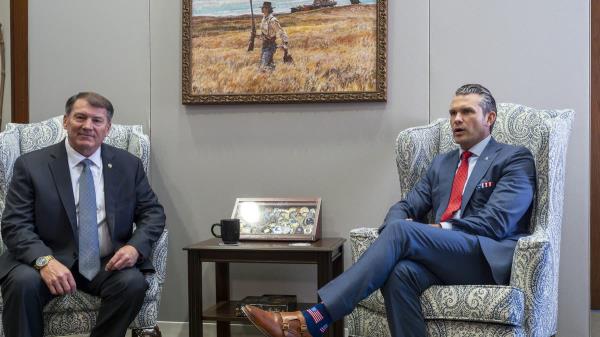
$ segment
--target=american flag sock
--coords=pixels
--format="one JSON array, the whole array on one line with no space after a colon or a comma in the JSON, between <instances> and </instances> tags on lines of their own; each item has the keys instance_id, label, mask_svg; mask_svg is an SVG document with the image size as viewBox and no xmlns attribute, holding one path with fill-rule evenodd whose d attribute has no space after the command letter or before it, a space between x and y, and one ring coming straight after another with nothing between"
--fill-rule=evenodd
<instances>
[{"instance_id":1,"label":"american flag sock","mask_svg":"<svg viewBox=\"0 0 600 337\"><path fill-rule=\"evenodd\" d=\"M313 337L321 337L326 331L329 326L332 322L332 320L326 308L323 303L319 303L311 308L301 312L305 318L307 325L308 330Z\"/></svg>"}]
</instances>

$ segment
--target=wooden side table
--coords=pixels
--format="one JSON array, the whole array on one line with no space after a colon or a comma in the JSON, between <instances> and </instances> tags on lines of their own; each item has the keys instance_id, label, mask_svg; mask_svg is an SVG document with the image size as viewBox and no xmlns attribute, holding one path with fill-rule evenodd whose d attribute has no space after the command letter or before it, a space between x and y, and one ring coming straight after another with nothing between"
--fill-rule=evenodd
<instances>
[{"instance_id":1,"label":"wooden side table","mask_svg":"<svg viewBox=\"0 0 600 337\"><path fill-rule=\"evenodd\" d=\"M188 253L188 291L190 330L190 337L203 337L203 320L217 321L217 337L227 337L231 336L230 325L231 321L250 322L244 317L236 317L234 309L240 302L230 300L230 290L229 263L248 263L317 264L317 283L320 288L343 272L343 245L346 240L342 238L324 238L307 246L290 245L290 242L241 242L237 245L220 245L220 239L210 239L184 248ZM215 262L216 304L203 311L202 296L202 262ZM334 323L328 333L328 337L343 337L343 320ZM300 309L307 308L312 304L299 304Z\"/></svg>"}]
</instances>

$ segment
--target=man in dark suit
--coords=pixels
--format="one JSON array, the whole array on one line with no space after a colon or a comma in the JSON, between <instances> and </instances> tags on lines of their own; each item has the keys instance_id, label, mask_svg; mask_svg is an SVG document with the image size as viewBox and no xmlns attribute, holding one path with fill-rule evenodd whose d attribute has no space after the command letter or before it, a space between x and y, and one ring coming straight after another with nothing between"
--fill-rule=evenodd
<instances>
[{"instance_id":1,"label":"man in dark suit","mask_svg":"<svg viewBox=\"0 0 600 337\"><path fill-rule=\"evenodd\" d=\"M403 200L391 207L380 229L379 237L353 266L318 291L322 302L307 311L276 314L266 312L251 306L244 307L247 317L267 336L321 336L330 324L350 313L360 301L380 288L385 298L386 312L392 336L426 336L426 326L420 306L420 296L430 285L475 284L508 284L513 254L518 238L527 234L535 188L535 170L533 157L527 149L499 143L490 136L496 117L496 103L489 90L478 84L469 84L457 89L449 111L454 140L461 148L435 157L427 172ZM435 220L433 224L427 224L426 217L431 210Z\"/></svg>"},{"instance_id":2,"label":"man in dark suit","mask_svg":"<svg viewBox=\"0 0 600 337\"><path fill-rule=\"evenodd\" d=\"M0 282L4 304L3 325L7 337L28 336L42 337L43 331L42 307L54 297L80 290L102 298L96 324L90 336L125 336L127 328L141 307L147 287L142 271L154 271L149 259L153 243L157 241L164 229L165 217L163 210L149 184L140 159L125 151L102 143L110 129L114 106L104 97L96 93L82 92L67 100L63 124L67 132L66 141L21 156L16 160L2 218L2 233L7 249L0 257Z\"/></svg>"}]
</instances>

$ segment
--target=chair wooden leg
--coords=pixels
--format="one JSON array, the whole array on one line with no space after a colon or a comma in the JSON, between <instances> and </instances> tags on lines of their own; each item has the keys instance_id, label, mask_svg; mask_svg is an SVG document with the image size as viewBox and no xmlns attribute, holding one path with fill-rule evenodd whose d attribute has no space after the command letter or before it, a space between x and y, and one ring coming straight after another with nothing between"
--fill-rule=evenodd
<instances>
[{"instance_id":1,"label":"chair wooden leg","mask_svg":"<svg viewBox=\"0 0 600 337\"><path fill-rule=\"evenodd\" d=\"M132 329L131 332L132 337L162 337L162 334L157 324L154 328L146 329Z\"/></svg>"}]
</instances>

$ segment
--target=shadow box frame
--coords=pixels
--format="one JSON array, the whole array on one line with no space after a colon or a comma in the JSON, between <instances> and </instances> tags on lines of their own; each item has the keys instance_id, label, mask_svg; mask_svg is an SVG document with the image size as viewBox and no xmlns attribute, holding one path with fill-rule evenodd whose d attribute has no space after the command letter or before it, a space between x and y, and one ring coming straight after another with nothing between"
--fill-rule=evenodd
<instances>
[{"instance_id":1,"label":"shadow box frame","mask_svg":"<svg viewBox=\"0 0 600 337\"><path fill-rule=\"evenodd\" d=\"M321 239L322 230L321 211L321 197L313 198L237 198L232 213L231 218L236 218L240 219L240 241L284 241L313 242ZM296 213L293 220L280 220L285 217L285 212L290 219L295 211ZM241 213L251 213L251 217L258 220L248 219L248 214ZM294 233L282 229L288 226ZM252 229L261 230L260 233L251 231ZM312 225L312 229L308 232L306 228ZM278 217L277 222L272 222L274 217ZM299 227L302 227L302 233L299 233ZM293 226L294 219L297 226ZM308 215L301 215L306 212ZM307 208L307 210L302 210L302 208ZM276 232L281 230L281 234ZM267 217L269 220L263 220ZM267 211L272 213L266 214ZM313 222L310 222L311 217ZM251 229L249 233L248 228Z\"/></svg>"}]
</instances>

